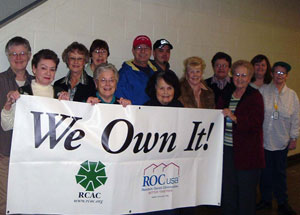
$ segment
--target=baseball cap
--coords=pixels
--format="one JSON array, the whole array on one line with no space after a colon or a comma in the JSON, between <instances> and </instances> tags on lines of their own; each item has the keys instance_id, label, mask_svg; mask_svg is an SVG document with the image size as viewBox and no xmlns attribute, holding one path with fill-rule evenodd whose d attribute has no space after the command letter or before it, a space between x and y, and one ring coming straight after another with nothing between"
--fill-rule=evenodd
<instances>
[{"instance_id":1,"label":"baseball cap","mask_svg":"<svg viewBox=\"0 0 300 215\"><path fill-rule=\"evenodd\" d=\"M163 48L163 46L167 45L171 48L169 49L173 49L173 48L172 44L167 40L165 39L160 39L156 41L153 46L153 49L159 48Z\"/></svg>"},{"instance_id":2,"label":"baseball cap","mask_svg":"<svg viewBox=\"0 0 300 215\"><path fill-rule=\"evenodd\" d=\"M151 48L152 46L152 45L151 41L149 37L145 35L140 35L136 37L133 42L133 48L134 48L142 44L144 44Z\"/></svg>"},{"instance_id":3,"label":"baseball cap","mask_svg":"<svg viewBox=\"0 0 300 215\"><path fill-rule=\"evenodd\" d=\"M274 63L273 68L274 68L278 66L280 66L286 69L286 70L288 73L291 69L291 67L288 63L281 61Z\"/></svg>"}]
</instances>

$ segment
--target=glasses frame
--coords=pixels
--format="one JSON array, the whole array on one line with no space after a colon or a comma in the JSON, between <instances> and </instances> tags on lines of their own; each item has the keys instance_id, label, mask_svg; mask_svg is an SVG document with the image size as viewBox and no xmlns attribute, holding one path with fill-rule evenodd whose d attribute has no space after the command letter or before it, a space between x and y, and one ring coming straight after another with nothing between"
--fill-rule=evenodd
<instances>
[{"instance_id":1,"label":"glasses frame","mask_svg":"<svg viewBox=\"0 0 300 215\"><path fill-rule=\"evenodd\" d=\"M27 57L30 53L31 52L27 52L23 51L19 53L14 52L10 53L8 53L8 56L12 58L18 58L16 57L23 58Z\"/></svg>"}]
</instances>

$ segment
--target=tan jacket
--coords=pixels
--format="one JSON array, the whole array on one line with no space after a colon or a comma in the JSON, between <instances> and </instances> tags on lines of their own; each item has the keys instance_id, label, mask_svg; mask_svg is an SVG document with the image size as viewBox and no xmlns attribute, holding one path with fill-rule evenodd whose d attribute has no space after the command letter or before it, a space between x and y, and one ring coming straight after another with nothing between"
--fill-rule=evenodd
<instances>
[{"instance_id":1,"label":"tan jacket","mask_svg":"<svg viewBox=\"0 0 300 215\"><path fill-rule=\"evenodd\" d=\"M201 81L203 85L204 85L206 89L204 89L202 88L200 96L201 106L202 107L197 107L197 103L195 99L193 91L186 79L187 78L183 78L180 80L181 94L181 95L178 100L185 106L183 107L194 108L198 108L213 109L215 108L214 93L206 84L203 80Z\"/></svg>"}]
</instances>

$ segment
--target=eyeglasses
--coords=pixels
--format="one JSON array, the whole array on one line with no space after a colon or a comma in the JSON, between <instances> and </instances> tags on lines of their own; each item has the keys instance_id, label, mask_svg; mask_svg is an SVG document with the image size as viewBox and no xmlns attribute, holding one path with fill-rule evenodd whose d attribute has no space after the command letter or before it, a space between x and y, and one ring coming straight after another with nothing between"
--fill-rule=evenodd
<instances>
[{"instance_id":1,"label":"eyeglasses","mask_svg":"<svg viewBox=\"0 0 300 215\"><path fill-rule=\"evenodd\" d=\"M94 53L99 54L107 54L108 53L107 50L103 49L97 49L93 51Z\"/></svg>"},{"instance_id":2,"label":"eyeglasses","mask_svg":"<svg viewBox=\"0 0 300 215\"><path fill-rule=\"evenodd\" d=\"M220 69L221 68L225 69L226 68L229 66L225 64L216 64L215 66Z\"/></svg>"},{"instance_id":3,"label":"eyeglasses","mask_svg":"<svg viewBox=\"0 0 300 215\"><path fill-rule=\"evenodd\" d=\"M152 50L151 49L151 48L147 46L142 47L144 46L137 46L135 49L139 51L143 51L141 50L146 51Z\"/></svg>"},{"instance_id":4,"label":"eyeglasses","mask_svg":"<svg viewBox=\"0 0 300 215\"><path fill-rule=\"evenodd\" d=\"M280 75L286 75L288 73L280 71L275 71L275 74Z\"/></svg>"},{"instance_id":5,"label":"eyeglasses","mask_svg":"<svg viewBox=\"0 0 300 215\"><path fill-rule=\"evenodd\" d=\"M115 83L116 80L114 79L108 79L102 78L101 80L100 78L100 83L101 85L105 85L106 83L111 84Z\"/></svg>"},{"instance_id":6,"label":"eyeglasses","mask_svg":"<svg viewBox=\"0 0 300 215\"><path fill-rule=\"evenodd\" d=\"M236 77L240 77L244 78L248 76L248 74L244 73L240 74L242 73L235 73L232 75Z\"/></svg>"},{"instance_id":7,"label":"eyeglasses","mask_svg":"<svg viewBox=\"0 0 300 215\"><path fill-rule=\"evenodd\" d=\"M74 62L79 61L77 62L81 62L85 60L85 59L81 57L77 58L73 57L69 57L69 61Z\"/></svg>"},{"instance_id":8,"label":"eyeglasses","mask_svg":"<svg viewBox=\"0 0 300 215\"><path fill-rule=\"evenodd\" d=\"M29 52L25 52L23 51L19 53L14 52L12 53L7 54L10 56L8 57L17 58L18 57L23 58L28 55Z\"/></svg>"}]
</instances>

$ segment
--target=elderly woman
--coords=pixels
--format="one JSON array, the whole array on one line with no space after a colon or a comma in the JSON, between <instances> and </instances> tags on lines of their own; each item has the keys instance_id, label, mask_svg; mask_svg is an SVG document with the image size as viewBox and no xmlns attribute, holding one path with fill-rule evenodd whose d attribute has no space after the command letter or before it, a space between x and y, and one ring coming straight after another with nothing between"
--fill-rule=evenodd
<instances>
[{"instance_id":1,"label":"elderly woman","mask_svg":"<svg viewBox=\"0 0 300 215\"><path fill-rule=\"evenodd\" d=\"M203 79L203 73L206 66L205 62L199 57L188 57L184 62L184 74L180 81L181 91L181 95L179 99L185 107L194 108L202 108L211 109L215 108L214 92L208 87Z\"/></svg>"},{"instance_id":2,"label":"elderly woman","mask_svg":"<svg viewBox=\"0 0 300 215\"><path fill-rule=\"evenodd\" d=\"M249 61L239 60L232 65L232 72L235 89L229 96L220 99L217 106L219 108L224 108L223 113L225 117L224 142L223 169L222 192L222 214L227 215L254 215L256 210L256 189L258 182L261 169L265 166L263 147L263 131L264 109L264 105L262 96L259 91L249 86L250 81L255 70Z\"/></svg>"},{"instance_id":3,"label":"elderly woman","mask_svg":"<svg viewBox=\"0 0 300 215\"><path fill-rule=\"evenodd\" d=\"M69 100L69 96L67 92L63 92L62 88L54 87L51 84L55 77L55 75L59 61L59 59L56 54L52 51L48 49L43 49L34 55L32 61L32 70L35 77L34 81L32 81L31 85L27 85L19 88L18 91L10 91L7 95L7 100L1 113L1 125L4 130L12 130L14 122L15 104L16 100L20 97L20 94L23 94L39 96Z\"/></svg>"},{"instance_id":4,"label":"elderly woman","mask_svg":"<svg viewBox=\"0 0 300 215\"><path fill-rule=\"evenodd\" d=\"M263 85L265 84L269 84L272 80L271 72L271 68L270 63L267 57L264 55L258 54L260 55L256 55L251 61L252 66L253 64L254 70L254 75L251 80L251 82L250 84L253 88L258 89Z\"/></svg>"},{"instance_id":5,"label":"elderly woman","mask_svg":"<svg viewBox=\"0 0 300 215\"><path fill-rule=\"evenodd\" d=\"M114 65L109 63L105 63L96 67L94 74L94 79L97 88L96 97L89 97L87 101L88 103L95 104L101 102L101 103L110 104L122 104L124 107L131 104L131 101L123 98L117 99L114 94L116 89L119 76L118 77L118 72Z\"/></svg>"},{"instance_id":6,"label":"elderly woman","mask_svg":"<svg viewBox=\"0 0 300 215\"><path fill-rule=\"evenodd\" d=\"M89 57L89 53L87 49L84 45L77 42L74 42L68 46L63 52L62 57L63 60L66 64L70 71L69 72L66 77L61 78L54 83L54 86L58 86L66 91L70 94L70 100L82 102L86 102L87 98L95 95L95 90L96 90L93 78L88 75L87 74L84 69L85 64L88 62Z\"/></svg>"},{"instance_id":7,"label":"elderly woman","mask_svg":"<svg viewBox=\"0 0 300 215\"><path fill-rule=\"evenodd\" d=\"M179 107L183 107L182 103L177 99L180 95L180 88L179 81L175 73L171 71L162 71L154 74L150 79L147 85L146 92L150 98L150 100L145 103L145 105L150 106L160 106Z\"/></svg>"},{"instance_id":8,"label":"elderly woman","mask_svg":"<svg viewBox=\"0 0 300 215\"><path fill-rule=\"evenodd\" d=\"M97 66L103 63L107 63L107 59L110 54L109 49L109 47L106 41L98 39L97 39L92 42L89 52L90 59L90 63L86 65L86 73L87 71L88 75L93 76L94 71Z\"/></svg>"}]
</instances>

